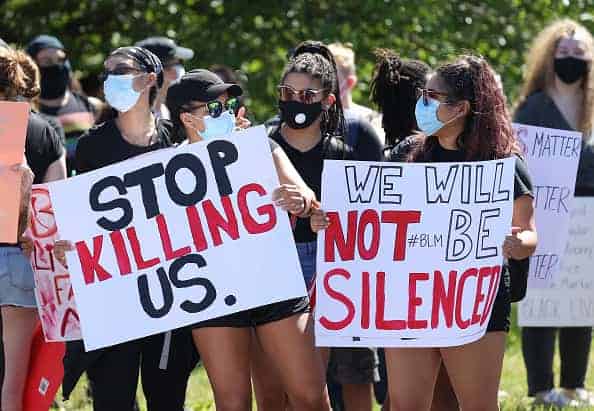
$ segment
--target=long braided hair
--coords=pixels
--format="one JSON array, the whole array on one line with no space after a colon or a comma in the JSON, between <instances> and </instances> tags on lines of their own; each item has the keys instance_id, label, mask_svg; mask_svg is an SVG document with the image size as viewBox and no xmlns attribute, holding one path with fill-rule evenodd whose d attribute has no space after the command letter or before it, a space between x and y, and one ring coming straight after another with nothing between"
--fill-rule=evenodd
<instances>
[{"instance_id":1,"label":"long braided hair","mask_svg":"<svg viewBox=\"0 0 594 411\"><path fill-rule=\"evenodd\" d=\"M303 42L296 47L284 71L282 78L283 83L288 73L300 73L307 74L321 82L321 86L336 96L336 102L330 107L322 112L322 118L320 126L322 135L330 135L339 137L343 137L346 131L346 128L343 109L340 99L340 93L337 75L337 68L332 54L328 47L322 42L309 40Z\"/></svg>"},{"instance_id":2,"label":"long braided hair","mask_svg":"<svg viewBox=\"0 0 594 411\"><path fill-rule=\"evenodd\" d=\"M371 100L379 109L382 114L382 126L385 132L387 146L395 146L398 142L411 135L418 130L415 115L415 107L417 96L417 89L425 87L427 76L430 70L429 66L421 61L402 59L394 51L387 49L377 49L375 53L377 60L373 78L370 86Z\"/></svg>"}]
</instances>

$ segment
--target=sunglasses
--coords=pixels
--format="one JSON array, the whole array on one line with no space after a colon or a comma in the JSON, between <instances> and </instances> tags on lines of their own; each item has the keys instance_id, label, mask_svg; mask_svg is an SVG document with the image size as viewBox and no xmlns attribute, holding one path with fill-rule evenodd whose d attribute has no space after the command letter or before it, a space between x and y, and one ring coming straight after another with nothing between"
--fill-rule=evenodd
<instances>
[{"instance_id":1,"label":"sunglasses","mask_svg":"<svg viewBox=\"0 0 594 411\"><path fill-rule=\"evenodd\" d=\"M310 104L315 102L319 94L324 93L328 91L327 89L311 89L297 90L287 85L280 85L277 87L279 94L279 96L282 101L291 101L295 99L305 104Z\"/></svg>"},{"instance_id":2,"label":"sunglasses","mask_svg":"<svg viewBox=\"0 0 594 411\"><path fill-rule=\"evenodd\" d=\"M106 80L109 75L121 75L136 74L140 74L143 72L142 71L133 67L125 66L119 66L112 70L105 69L99 76L100 81L103 82Z\"/></svg>"},{"instance_id":3,"label":"sunglasses","mask_svg":"<svg viewBox=\"0 0 594 411\"><path fill-rule=\"evenodd\" d=\"M448 104L452 102L447 93L425 88L417 88L416 95L417 100L422 97L423 104L426 106L429 105L429 99L436 100L442 103Z\"/></svg>"},{"instance_id":4,"label":"sunglasses","mask_svg":"<svg viewBox=\"0 0 594 411\"><path fill-rule=\"evenodd\" d=\"M239 105L239 100L234 97L228 99L225 103L217 100L212 101L205 104L192 107L189 107L189 111L194 111L206 108L206 109L211 117L216 118L222 114L224 110L229 111L235 112Z\"/></svg>"}]
</instances>

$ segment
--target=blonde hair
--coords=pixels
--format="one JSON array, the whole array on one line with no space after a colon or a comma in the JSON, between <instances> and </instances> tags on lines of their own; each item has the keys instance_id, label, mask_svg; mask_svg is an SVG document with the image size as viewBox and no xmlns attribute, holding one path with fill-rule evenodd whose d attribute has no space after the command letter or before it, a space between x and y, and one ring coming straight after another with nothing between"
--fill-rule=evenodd
<instances>
[{"instance_id":1,"label":"blonde hair","mask_svg":"<svg viewBox=\"0 0 594 411\"><path fill-rule=\"evenodd\" d=\"M530 95L539 91L545 92L553 87L555 78L554 65L554 58L559 41L565 37L572 37L579 33L582 37L588 52L594 57L594 40L588 29L571 19L563 19L554 22L539 33L528 52L526 57L525 80L516 107L521 106ZM588 73L582 81L583 94L582 111L579 121L578 128L581 132L589 134L592 129L592 122L594 114L594 71L590 62Z\"/></svg>"},{"instance_id":2,"label":"blonde hair","mask_svg":"<svg viewBox=\"0 0 594 411\"><path fill-rule=\"evenodd\" d=\"M328 47L333 55L337 66L342 73L348 75L353 75L356 73L355 68L355 54L351 43L341 43L337 42L329 45Z\"/></svg>"}]
</instances>

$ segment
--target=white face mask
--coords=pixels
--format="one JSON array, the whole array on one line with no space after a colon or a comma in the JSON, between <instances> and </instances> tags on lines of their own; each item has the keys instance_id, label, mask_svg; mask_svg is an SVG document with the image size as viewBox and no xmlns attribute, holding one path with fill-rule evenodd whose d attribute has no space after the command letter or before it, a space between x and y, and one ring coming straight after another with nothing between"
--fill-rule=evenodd
<instances>
[{"instance_id":1,"label":"white face mask","mask_svg":"<svg viewBox=\"0 0 594 411\"><path fill-rule=\"evenodd\" d=\"M174 82L176 82L180 80L182 76L186 73L184 66L180 64L178 64L174 66L174 68L176 75Z\"/></svg>"},{"instance_id":2,"label":"white face mask","mask_svg":"<svg viewBox=\"0 0 594 411\"><path fill-rule=\"evenodd\" d=\"M108 104L119 112L128 112L137 102L141 93L134 90L133 85L133 81L136 76L132 74L118 75L109 74L104 83L104 92L105 98Z\"/></svg>"}]
</instances>

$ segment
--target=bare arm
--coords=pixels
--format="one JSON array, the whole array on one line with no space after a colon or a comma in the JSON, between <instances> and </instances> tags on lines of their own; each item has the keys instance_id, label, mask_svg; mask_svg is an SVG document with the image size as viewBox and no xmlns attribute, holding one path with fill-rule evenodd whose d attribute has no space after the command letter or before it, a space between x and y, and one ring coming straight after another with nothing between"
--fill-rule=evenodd
<instances>
[{"instance_id":1,"label":"bare arm","mask_svg":"<svg viewBox=\"0 0 594 411\"><path fill-rule=\"evenodd\" d=\"M43 179L43 183L65 179L67 174L66 167L66 154L64 153L60 158L51 163L47 170Z\"/></svg>"},{"instance_id":2,"label":"bare arm","mask_svg":"<svg viewBox=\"0 0 594 411\"><path fill-rule=\"evenodd\" d=\"M315 193L308 187L299 174L281 147L276 147L272 153L272 156L282 189L283 187L287 188L295 194L299 193L300 199L294 201L301 201L300 208L299 210L289 208L288 211L300 211L294 213L300 216L308 216L312 206L316 200ZM292 196L296 199L296 195Z\"/></svg>"},{"instance_id":3,"label":"bare arm","mask_svg":"<svg viewBox=\"0 0 594 411\"><path fill-rule=\"evenodd\" d=\"M522 195L515 200L514 204L512 222L512 234L507 236L503 246L504 256L519 260L529 257L535 252L537 244L537 235L534 216L533 198L528 195Z\"/></svg>"}]
</instances>

